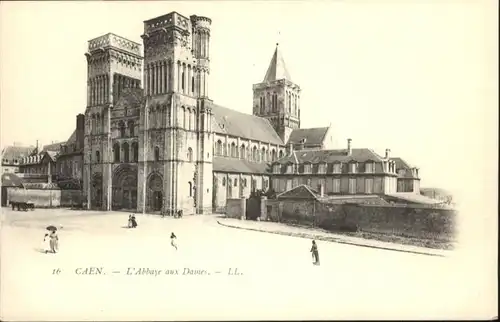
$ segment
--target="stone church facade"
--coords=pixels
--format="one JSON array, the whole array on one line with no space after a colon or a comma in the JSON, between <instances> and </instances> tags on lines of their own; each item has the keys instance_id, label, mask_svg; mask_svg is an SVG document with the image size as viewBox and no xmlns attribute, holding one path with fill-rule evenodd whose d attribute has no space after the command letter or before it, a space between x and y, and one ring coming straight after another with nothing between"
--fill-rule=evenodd
<instances>
[{"instance_id":1,"label":"stone church facade","mask_svg":"<svg viewBox=\"0 0 500 322\"><path fill-rule=\"evenodd\" d=\"M297 149L315 149L322 150L335 148L332 126L320 128L300 129L300 88L291 79L277 45L263 82L254 85L253 114L243 113L215 104L209 95L211 19L194 15L186 17L176 12L172 12L144 22L143 55L141 45L112 33L90 40L86 55L88 64L87 101L85 116L83 192L89 209L118 210L132 210L152 212L183 210L184 214L201 214L224 208L228 198L241 198L258 189L267 190L271 187L272 165Z\"/></svg>"}]
</instances>

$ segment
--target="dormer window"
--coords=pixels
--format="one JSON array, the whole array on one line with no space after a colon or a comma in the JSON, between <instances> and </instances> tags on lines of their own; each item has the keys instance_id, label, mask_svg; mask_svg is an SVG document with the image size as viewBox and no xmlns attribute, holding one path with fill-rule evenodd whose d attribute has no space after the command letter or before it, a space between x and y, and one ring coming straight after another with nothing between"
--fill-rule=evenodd
<instances>
[{"instance_id":1,"label":"dormer window","mask_svg":"<svg viewBox=\"0 0 500 322\"><path fill-rule=\"evenodd\" d=\"M356 162L351 162L349 165L349 172L352 173L356 173L357 171L357 166L358 166Z\"/></svg>"},{"instance_id":2,"label":"dormer window","mask_svg":"<svg viewBox=\"0 0 500 322\"><path fill-rule=\"evenodd\" d=\"M281 168L280 164L275 164L273 167L273 173L276 173L277 174L281 172Z\"/></svg>"},{"instance_id":3,"label":"dormer window","mask_svg":"<svg viewBox=\"0 0 500 322\"><path fill-rule=\"evenodd\" d=\"M318 173L320 174L324 174L326 173L327 165L326 163L322 163L318 165Z\"/></svg>"},{"instance_id":4,"label":"dormer window","mask_svg":"<svg viewBox=\"0 0 500 322\"><path fill-rule=\"evenodd\" d=\"M312 173L312 165L310 164L306 164L308 163L304 164L304 172L305 174L309 174Z\"/></svg>"},{"instance_id":5,"label":"dormer window","mask_svg":"<svg viewBox=\"0 0 500 322\"><path fill-rule=\"evenodd\" d=\"M374 172L375 164L375 163L371 161L367 161L369 162L366 162L365 167L365 173L372 173Z\"/></svg>"},{"instance_id":6,"label":"dormer window","mask_svg":"<svg viewBox=\"0 0 500 322\"><path fill-rule=\"evenodd\" d=\"M399 169L398 172L399 177L400 176L404 176L406 172L405 169Z\"/></svg>"},{"instance_id":7,"label":"dormer window","mask_svg":"<svg viewBox=\"0 0 500 322\"><path fill-rule=\"evenodd\" d=\"M334 164L333 165L333 173L341 173L341 163L336 163Z\"/></svg>"},{"instance_id":8,"label":"dormer window","mask_svg":"<svg viewBox=\"0 0 500 322\"><path fill-rule=\"evenodd\" d=\"M293 173L293 166L292 164L288 164L287 167L287 171L285 171L289 174Z\"/></svg>"}]
</instances>

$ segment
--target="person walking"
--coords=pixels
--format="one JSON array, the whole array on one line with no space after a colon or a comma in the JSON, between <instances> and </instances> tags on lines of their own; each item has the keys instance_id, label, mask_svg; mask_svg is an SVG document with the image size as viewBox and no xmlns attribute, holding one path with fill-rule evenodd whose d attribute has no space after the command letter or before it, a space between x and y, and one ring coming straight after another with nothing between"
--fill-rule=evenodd
<instances>
[{"instance_id":1,"label":"person walking","mask_svg":"<svg viewBox=\"0 0 500 322\"><path fill-rule=\"evenodd\" d=\"M49 236L50 240L50 249L52 253L56 253L58 250L58 236L56 230L53 230L50 234Z\"/></svg>"},{"instance_id":2,"label":"person walking","mask_svg":"<svg viewBox=\"0 0 500 322\"><path fill-rule=\"evenodd\" d=\"M310 252L312 253L313 263L314 265L318 265L320 264L318 248L316 243L314 239L312 242L312 246Z\"/></svg>"},{"instance_id":3,"label":"person walking","mask_svg":"<svg viewBox=\"0 0 500 322\"><path fill-rule=\"evenodd\" d=\"M172 232L170 237L171 241L171 245L177 250L178 248L175 241L177 239L176 235Z\"/></svg>"}]
</instances>

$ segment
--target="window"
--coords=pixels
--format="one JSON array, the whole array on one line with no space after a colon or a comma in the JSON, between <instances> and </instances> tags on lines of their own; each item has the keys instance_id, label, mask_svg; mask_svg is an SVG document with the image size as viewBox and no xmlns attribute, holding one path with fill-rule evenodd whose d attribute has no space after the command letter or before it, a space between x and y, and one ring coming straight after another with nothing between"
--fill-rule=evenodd
<instances>
[{"instance_id":1,"label":"window","mask_svg":"<svg viewBox=\"0 0 500 322\"><path fill-rule=\"evenodd\" d=\"M222 186L226 186L226 178L224 177L222 181Z\"/></svg>"},{"instance_id":2,"label":"window","mask_svg":"<svg viewBox=\"0 0 500 322\"><path fill-rule=\"evenodd\" d=\"M293 174L293 168L292 164L288 164L287 167L287 173L291 174L292 172Z\"/></svg>"},{"instance_id":3,"label":"window","mask_svg":"<svg viewBox=\"0 0 500 322\"><path fill-rule=\"evenodd\" d=\"M126 136L125 133L125 124L122 122L120 122L119 125L120 137L124 137Z\"/></svg>"},{"instance_id":4,"label":"window","mask_svg":"<svg viewBox=\"0 0 500 322\"><path fill-rule=\"evenodd\" d=\"M273 172L276 173L280 173L281 171L281 169L280 164L275 164L273 167Z\"/></svg>"},{"instance_id":5,"label":"window","mask_svg":"<svg viewBox=\"0 0 500 322\"><path fill-rule=\"evenodd\" d=\"M193 151L190 147L188 148L187 157L189 162L192 162L193 160Z\"/></svg>"},{"instance_id":6,"label":"window","mask_svg":"<svg viewBox=\"0 0 500 322\"><path fill-rule=\"evenodd\" d=\"M216 149L215 154L218 155L222 155L222 144L221 140L218 140L216 143Z\"/></svg>"},{"instance_id":7,"label":"window","mask_svg":"<svg viewBox=\"0 0 500 322\"><path fill-rule=\"evenodd\" d=\"M271 151L271 161L274 161L272 162L276 161L276 152L273 148Z\"/></svg>"},{"instance_id":8,"label":"window","mask_svg":"<svg viewBox=\"0 0 500 322\"><path fill-rule=\"evenodd\" d=\"M160 152L159 147L155 147L154 152L154 159L155 161L159 161L160 159Z\"/></svg>"},{"instance_id":9,"label":"window","mask_svg":"<svg viewBox=\"0 0 500 322\"><path fill-rule=\"evenodd\" d=\"M114 161L115 163L120 162L120 145L117 143L116 142L113 146Z\"/></svg>"},{"instance_id":10,"label":"window","mask_svg":"<svg viewBox=\"0 0 500 322\"><path fill-rule=\"evenodd\" d=\"M139 143L135 142L132 144L133 152L133 160L134 162L138 162L138 144Z\"/></svg>"},{"instance_id":11,"label":"window","mask_svg":"<svg viewBox=\"0 0 500 322\"><path fill-rule=\"evenodd\" d=\"M283 158L283 153L282 149L279 153L279 157L280 159Z\"/></svg>"},{"instance_id":12,"label":"window","mask_svg":"<svg viewBox=\"0 0 500 322\"><path fill-rule=\"evenodd\" d=\"M310 164L304 164L304 173L310 174L312 171L311 172L312 165Z\"/></svg>"},{"instance_id":13,"label":"window","mask_svg":"<svg viewBox=\"0 0 500 322\"><path fill-rule=\"evenodd\" d=\"M183 91L185 88L185 74L186 73L182 72L181 81L181 85Z\"/></svg>"},{"instance_id":14,"label":"window","mask_svg":"<svg viewBox=\"0 0 500 322\"><path fill-rule=\"evenodd\" d=\"M191 83L191 92L194 93L195 84L195 80L194 76L192 76Z\"/></svg>"},{"instance_id":15,"label":"window","mask_svg":"<svg viewBox=\"0 0 500 322\"><path fill-rule=\"evenodd\" d=\"M124 161L126 163L128 163L130 161L129 158L129 146L127 142L126 141L123 145Z\"/></svg>"},{"instance_id":16,"label":"window","mask_svg":"<svg viewBox=\"0 0 500 322\"><path fill-rule=\"evenodd\" d=\"M261 151L261 161L266 162L267 160L266 151L264 147L263 147Z\"/></svg>"},{"instance_id":17,"label":"window","mask_svg":"<svg viewBox=\"0 0 500 322\"><path fill-rule=\"evenodd\" d=\"M356 173L357 169L357 164L354 162L353 162L349 164L349 172L352 173Z\"/></svg>"},{"instance_id":18,"label":"window","mask_svg":"<svg viewBox=\"0 0 500 322\"><path fill-rule=\"evenodd\" d=\"M334 179L333 180L333 192L336 193L340 193L340 179L336 178Z\"/></svg>"},{"instance_id":19,"label":"window","mask_svg":"<svg viewBox=\"0 0 500 322\"><path fill-rule=\"evenodd\" d=\"M237 187L238 181L238 179L234 179L234 186Z\"/></svg>"},{"instance_id":20,"label":"window","mask_svg":"<svg viewBox=\"0 0 500 322\"><path fill-rule=\"evenodd\" d=\"M96 163L100 163L100 151L97 151L95 152L96 156Z\"/></svg>"},{"instance_id":21,"label":"window","mask_svg":"<svg viewBox=\"0 0 500 322\"><path fill-rule=\"evenodd\" d=\"M237 151L236 146L234 142L232 142L231 145L231 157L237 157Z\"/></svg>"},{"instance_id":22,"label":"window","mask_svg":"<svg viewBox=\"0 0 500 322\"><path fill-rule=\"evenodd\" d=\"M129 136L131 137L135 136L134 129L134 123L135 122L131 121L128 123L129 131Z\"/></svg>"},{"instance_id":23,"label":"window","mask_svg":"<svg viewBox=\"0 0 500 322\"><path fill-rule=\"evenodd\" d=\"M245 146L243 143L240 148L240 158L245 159L246 157L246 153L245 153L246 151Z\"/></svg>"},{"instance_id":24,"label":"window","mask_svg":"<svg viewBox=\"0 0 500 322\"><path fill-rule=\"evenodd\" d=\"M372 162L367 162L365 165L365 172L368 173L373 173L374 171L374 163Z\"/></svg>"},{"instance_id":25,"label":"window","mask_svg":"<svg viewBox=\"0 0 500 322\"><path fill-rule=\"evenodd\" d=\"M254 146L252 150L252 159L253 161L257 161L258 159L257 151L257 147Z\"/></svg>"},{"instance_id":26,"label":"window","mask_svg":"<svg viewBox=\"0 0 500 322\"><path fill-rule=\"evenodd\" d=\"M373 178L368 178L366 179L365 180L365 193L368 194L372 194L373 192Z\"/></svg>"},{"instance_id":27,"label":"window","mask_svg":"<svg viewBox=\"0 0 500 322\"><path fill-rule=\"evenodd\" d=\"M356 192L356 179L354 178L349 178L349 193L351 194L355 194Z\"/></svg>"},{"instance_id":28,"label":"window","mask_svg":"<svg viewBox=\"0 0 500 322\"><path fill-rule=\"evenodd\" d=\"M326 173L327 164L323 163L324 164L319 164L318 167L318 173L322 174Z\"/></svg>"},{"instance_id":29,"label":"window","mask_svg":"<svg viewBox=\"0 0 500 322\"><path fill-rule=\"evenodd\" d=\"M189 188L189 197L192 197L193 195L193 187L192 182L188 182Z\"/></svg>"}]
</instances>

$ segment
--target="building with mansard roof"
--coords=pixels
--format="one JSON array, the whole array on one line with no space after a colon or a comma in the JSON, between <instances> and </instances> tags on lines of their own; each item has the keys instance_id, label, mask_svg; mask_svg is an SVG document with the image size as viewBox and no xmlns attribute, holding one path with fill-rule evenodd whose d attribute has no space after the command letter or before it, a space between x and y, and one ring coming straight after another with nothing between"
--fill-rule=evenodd
<instances>
[{"instance_id":1,"label":"building with mansard roof","mask_svg":"<svg viewBox=\"0 0 500 322\"><path fill-rule=\"evenodd\" d=\"M315 167L317 163L327 164L325 175L334 163L347 164L373 162L372 172L382 175L373 181L372 190L364 190L363 194L396 190L397 178L393 161L381 157L367 149L353 149L350 154L336 149L332 126L306 129L301 128L301 87L291 79L280 49L276 46L264 79L253 87L253 106L252 115L215 104L210 96L210 57L211 19L194 15L187 17L175 12L144 21L143 45L136 43L120 36L110 33L89 41L86 57L88 62L87 103L85 114L83 185L88 207L108 210L125 209L152 212L181 210L186 214L211 212L215 209L224 208L227 199L249 196L252 191L272 188L280 191L300 185L298 171L307 161ZM342 180L340 190L348 193L361 192L357 185L355 191L350 185L346 190ZM286 170L290 161L294 166L293 173ZM297 177L290 181L288 174Z\"/></svg>"}]
</instances>

